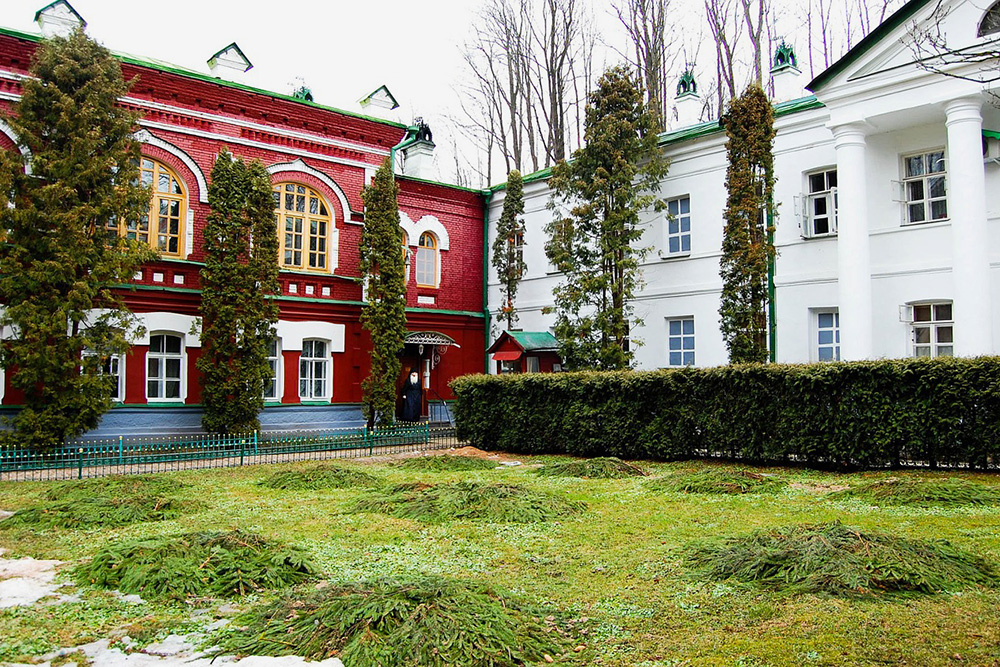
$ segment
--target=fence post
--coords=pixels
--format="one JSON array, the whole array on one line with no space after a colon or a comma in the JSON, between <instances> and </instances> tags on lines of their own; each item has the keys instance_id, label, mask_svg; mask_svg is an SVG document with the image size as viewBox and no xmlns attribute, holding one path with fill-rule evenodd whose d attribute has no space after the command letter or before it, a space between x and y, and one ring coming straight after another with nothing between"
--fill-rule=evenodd
<instances>
[{"instance_id":1,"label":"fence post","mask_svg":"<svg viewBox=\"0 0 1000 667\"><path fill-rule=\"evenodd\" d=\"M255 429L254 434L254 455L257 456L259 455L259 451L258 447L259 443L259 436L258 438L259 431Z\"/></svg>"},{"instance_id":2,"label":"fence post","mask_svg":"<svg viewBox=\"0 0 1000 667\"><path fill-rule=\"evenodd\" d=\"M374 443L374 434L369 433L368 425L366 424L364 427L364 438L365 442L367 442L369 450L368 454L370 457L373 453Z\"/></svg>"},{"instance_id":3,"label":"fence post","mask_svg":"<svg viewBox=\"0 0 1000 667\"><path fill-rule=\"evenodd\" d=\"M239 441L240 443L240 466L244 466L244 456L245 442L245 438L241 437Z\"/></svg>"},{"instance_id":4,"label":"fence post","mask_svg":"<svg viewBox=\"0 0 1000 667\"><path fill-rule=\"evenodd\" d=\"M118 443L118 453L119 465L123 467L123 436L119 434Z\"/></svg>"},{"instance_id":5,"label":"fence post","mask_svg":"<svg viewBox=\"0 0 1000 667\"><path fill-rule=\"evenodd\" d=\"M82 479L83 461L83 452L84 450L81 446L78 450L78 479Z\"/></svg>"}]
</instances>

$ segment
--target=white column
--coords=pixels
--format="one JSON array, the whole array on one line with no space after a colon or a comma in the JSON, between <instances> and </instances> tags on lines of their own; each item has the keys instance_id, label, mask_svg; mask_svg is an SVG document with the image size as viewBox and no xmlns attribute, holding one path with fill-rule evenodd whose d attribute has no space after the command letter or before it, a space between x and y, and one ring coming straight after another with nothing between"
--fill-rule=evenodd
<instances>
[{"instance_id":1,"label":"white column","mask_svg":"<svg viewBox=\"0 0 1000 667\"><path fill-rule=\"evenodd\" d=\"M866 146L864 126L860 124L848 124L832 128L835 139L838 187L838 293L840 320L841 356L843 360L865 360L873 357L872 332L872 298L868 215L867 206Z\"/></svg>"},{"instance_id":2,"label":"white column","mask_svg":"<svg viewBox=\"0 0 1000 667\"><path fill-rule=\"evenodd\" d=\"M985 173L982 152L982 133L981 98L965 98L948 102L945 106L948 147L947 176L949 214L952 223L953 277L953 315L955 322L955 354L961 356L974 356L992 353L992 337L990 275L985 189Z\"/></svg>"}]
</instances>

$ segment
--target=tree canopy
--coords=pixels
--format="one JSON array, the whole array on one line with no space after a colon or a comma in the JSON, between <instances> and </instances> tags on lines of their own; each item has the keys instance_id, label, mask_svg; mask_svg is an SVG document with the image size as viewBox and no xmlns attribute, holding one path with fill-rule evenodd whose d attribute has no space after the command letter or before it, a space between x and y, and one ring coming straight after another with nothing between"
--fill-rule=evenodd
<instances>
[{"instance_id":1,"label":"tree canopy","mask_svg":"<svg viewBox=\"0 0 1000 667\"><path fill-rule=\"evenodd\" d=\"M116 384L114 360L127 351L136 324L124 305L120 286L129 282L143 262L156 256L146 244L119 234L119 221L134 222L149 214L150 190L139 185L139 147L132 137L139 116L115 103L130 90L112 54L78 30L69 36L43 40L33 57L29 76L21 79L22 96L3 117L26 152L0 151L0 190L13 207L0 206L0 225L6 237L0 247L0 300L5 304L0 323L12 333L0 350L0 363L10 374L10 385L24 393L24 406L13 421L15 443L39 447L56 446L93 428L110 407Z\"/></svg>"},{"instance_id":2,"label":"tree canopy","mask_svg":"<svg viewBox=\"0 0 1000 667\"><path fill-rule=\"evenodd\" d=\"M244 433L259 429L259 413L263 408L265 386L274 379L268 358L275 343L275 324L278 318L278 306L274 298L280 291L278 281L278 241L270 176L259 160L247 164L224 149L218 156L212 171L209 192L210 213L204 231L205 266L201 271L201 333L202 351L196 363L201 376L204 429L211 432Z\"/></svg>"},{"instance_id":3,"label":"tree canopy","mask_svg":"<svg viewBox=\"0 0 1000 667\"><path fill-rule=\"evenodd\" d=\"M554 290L556 319L555 331L564 363L571 369L617 369L631 366L636 341L630 342L630 328L637 323L630 304L642 278L639 263L646 250L635 246L641 238L640 213L645 210L662 210L663 204L655 194L669 165L657 147L657 114L644 103L642 91L632 74L621 66L607 70L590 96L586 112L585 146L574 152L571 161L558 163L549 182L553 192L552 208L558 213L547 228L546 255L565 278Z\"/></svg>"}]
</instances>

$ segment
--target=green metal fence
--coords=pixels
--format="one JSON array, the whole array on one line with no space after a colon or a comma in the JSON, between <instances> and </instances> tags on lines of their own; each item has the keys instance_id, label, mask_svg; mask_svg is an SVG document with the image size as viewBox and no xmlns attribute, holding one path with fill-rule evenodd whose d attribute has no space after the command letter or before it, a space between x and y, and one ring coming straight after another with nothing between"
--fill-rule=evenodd
<instances>
[{"instance_id":1,"label":"green metal fence","mask_svg":"<svg viewBox=\"0 0 1000 667\"><path fill-rule=\"evenodd\" d=\"M151 438L125 437L81 440L56 449L43 451L23 448L0 448L0 481L51 480L105 476L115 474L133 474L186 469L231 467L302 460L374 456L460 446L452 426L433 426L428 423L414 423L373 430L365 428L349 428L321 431L259 432L237 435L212 434Z\"/></svg>"}]
</instances>

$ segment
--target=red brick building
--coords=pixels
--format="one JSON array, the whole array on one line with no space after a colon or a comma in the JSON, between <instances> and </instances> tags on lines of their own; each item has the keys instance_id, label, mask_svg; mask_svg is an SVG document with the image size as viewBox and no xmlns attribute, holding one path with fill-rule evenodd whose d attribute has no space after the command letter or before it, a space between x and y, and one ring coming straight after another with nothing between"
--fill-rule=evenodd
<instances>
[{"instance_id":1,"label":"red brick building","mask_svg":"<svg viewBox=\"0 0 1000 667\"><path fill-rule=\"evenodd\" d=\"M201 344L191 329L199 314L199 272L203 259L202 232L209 212L207 186L214 158L223 147L241 158L259 158L272 174L280 236L280 317L272 362L276 375L262 420L266 427L318 428L360 422L361 380L368 375L370 340L358 321L362 304L358 249L365 217L360 193L379 165L398 149L401 223L408 253L407 318L412 337L404 353L404 372L418 366L432 410L451 397L447 384L454 376L483 370L485 339L483 308L483 200L482 193L412 177L434 146L428 131L323 106L303 96L287 96L260 90L215 76L121 56L124 77L136 81L122 104L141 112L140 131L143 177L155 189L148 219L122 227L120 231L148 241L162 256L137 274L126 300L148 331L112 369L119 374L119 406L106 416L100 430L117 433L198 429L200 390L196 364ZM40 36L0 29L0 106L16 100ZM249 64L234 44L209 61L214 74ZM14 410L22 399L5 379L2 406ZM0 122L0 146L16 151L15 136ZM62 0L43 10L71 18Z\"/></svg>"}]
</instances>

